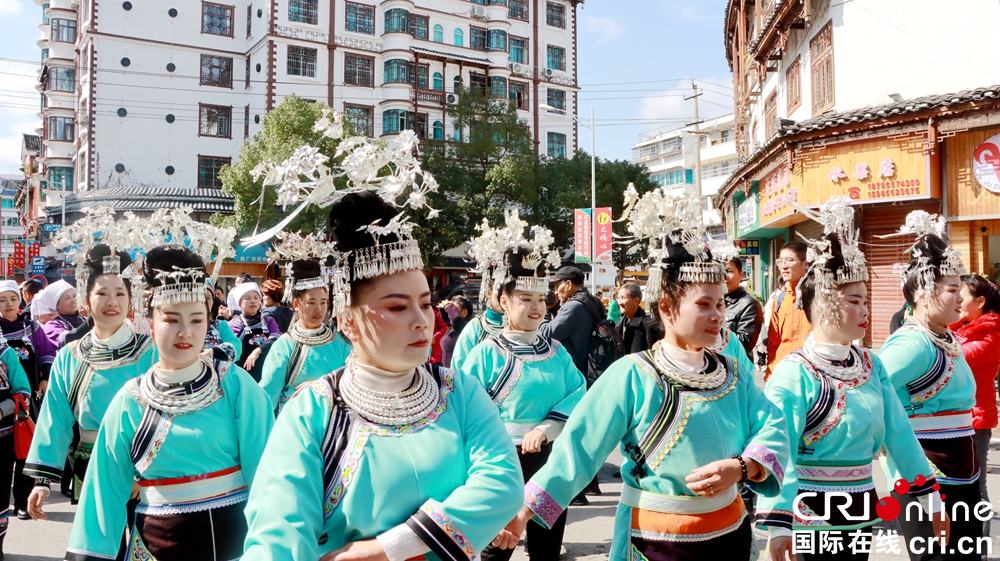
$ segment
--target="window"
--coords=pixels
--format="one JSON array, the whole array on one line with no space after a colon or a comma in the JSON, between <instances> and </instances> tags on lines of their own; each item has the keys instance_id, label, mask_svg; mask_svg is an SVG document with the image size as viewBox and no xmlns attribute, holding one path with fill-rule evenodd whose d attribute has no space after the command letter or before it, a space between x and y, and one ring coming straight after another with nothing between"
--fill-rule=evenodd
<instances>
[{"instance_id":1,"label":"window","mask_svg":"<svg viewBox=\"0 0 1000 561\"><path fill-rule=\"evenodd\" d=\"M811 72L812 100L812 108L813 114L818 114L834 105L834 75L832 37L832 22L826 25L810 42Z\"/></svg>"},{"instance_id":2,"label":"window","mask_svg":"<svg viewBox=\"0 0 1000 561\"><path fill-rule=\"evenodd\" d=\"M424 64L418 66L413 63L409 63L408 73L408 81L411 85L415 85L419 89L428 89L428 83L429 65ZM415 79L417 83L413 83Z\"/></svg>"},{"instance_id":3,"label":"window","mask_svg":"<svg viewBox=\"0 0 1000 561\"><path fill-rule=\"evenodd\" d=\"M443 140L444 133L444 129L442 121L435 121L432 128L433 132L433 140Z\"/></svg>"},{"instance_id":4,"label":"window","mask_svg":"<svg viewBox=\"0 0 1000 561\"><path fill-rule=\"evenodd\" d=\"M786 92L787 114L790 116L801 104L801 68L800 59L798 56L788 68L786 72Z\"/></svg>"},{"instance_id":5,"label":"window","mask_svg":"<svg viewBox=\"0 0 1000 561\"><path fill-rule=\"evenodd\" d=\"M374 22L375 14L375 10L374 6L346 2L346 30L359 33L371 35L375 35L375 27Z\"/></svg>"},{"instance_id":6,"label":"window","mask_svg":"<svg viewBox=\"0 0 1000 561\"><path fill-rule=\"evenodd\" d=\"M287 55L287 74L309 77L315 77L316 72L317 54L317 49L297 46L289 45Z\"/></svg>"},{"instance_id":7,"label":"window","mask_svg":"<svg viewBox=\"0 0 1000 561\"><path fill-rule=\"evenodd\" d=\"M48 58L49 54L49 50L50 49L46 48L41 50L41 60L44 60Z\"/></svg>"},{"instance_id":8,"label":"window","mask_svg":"<svg viewBox=\"0 0 1000 561\"><path fill-rule=\"evenodd\" d=\"M409 82L409 62L404 60L388 60L384 62L384 83L405 83Z\"/></svg>"},{"instance_id":9,"label":"window","mask_svg":"<svg viewBox=\"0 0 1000 561\"><path fill-rule=\"evenodd\" d=\"M75 69L71 68L57 67L48 67L48 89L57 91L72 92L76 91L75 74Z\"/></svg>"},{"instance_id":10,"label":"window","mask_svg":"<svg viewBox=\"0 0 1000 561\"><path fill-rule=\"evenodd\" d=\"M54 116L49 118L47 139L57 141L75 141L75 123L73 117L58 117Z\"/></svg>"},{"instance_id":11,"label":"window","mask_svg":"<svg viewBox=\"0 0 1000 561\"><path fill-rule=\"evenodd\" d=\"M250 112L250 104L246 104L244 112L244 139L249 139Z\"/></svg>"},{"instance_id":12,"label":"window","mask_svg":"<svg viewBox=\"0 0 1000 561\"><path fill-rule=\"evenodd\" d=\"M511 80L509 84L509 97L515 104L517 109L522 110L529 110L528 84Z\"/></svg>"},{"instance_id":13,"label":"window","mask_svg":"<svg viewBox=\"0 0 1000 561\"><path fill-rule=\"evenodd\" d=\"M546 104L561 112L565 112L566 91L552 88L547 88L547 99Z\"/></svg>"},{"instance_id":14,"label":"window","mask_svg":"<svg viewBox=\"0 0 1000 561\"><path fill-rule=\"evenodd\" d=\"M232 73L233 59L209 55L201 55L201 69L200 84L205 85L223 87L232 87Z\"/></svg>"},{"instance_id":15,"label":"window","mask_svg":"<svg viewBox=\"0 0 1000 561\"><path fill-rule=\"evenodd\" d=\"M443 91L443 77L441 73L435 72L432 77L432 89L440 91Z\"/></svg>"},{"instance_id":16,"label":"window","mask_svg":"<svg viewBox=\"0 0 1000 561\"><path fill-rule=\"evenodd\" d=\"M456 75L453 81L454 87L453 91L456 93L460 92L462 88L462 80L461 76L457 75Z\"/></svg>"},{"instance_id":17,"label":"window","mask_svg":"<svg viewBox=\"0 0 1000 561\"><path fill-rule=\"evenodd\" d=\"M510 61L516 63L526 64L528 60L527 39L518 37L510 36L509 41Z\"/></svg>"},{"instance_id":18,"label":"window","mask_svg":"<svg viewBox=\"0 0 1000 561\"><path fill-rule=\"evenodd\" d=\"M659 186L663 187L667 186L685 184L690 184L694 182L693 175L693 170L689 169L679 169L670 171L658 173L650 176L650 179Z\"/></svg>"},{"instance_id":19,"label":"window","mask_svg":"<svg viewBox=\"0 0 1000 561\"><path fill-rule=\"evenodd\" d=\"M250 87L251 71L251 56L247 55L245 58L245 89L248 89Z\"/></svg>"},{"instance_id":20,"label":"window","mask_svg":"<svg viewBox=\"0 0 1000 561\"><path fill-rule=\"evenodd\" d=\"M373 137L373 129L372 108L345 104L344 109L344 113L345 121L351 125L353 133L357 135L365 135L369 137Z\"/></svg>"},{"instance_id":21,"label":"window","mask_svg":"<svg viewBox=\"0 0 1000 561\"><path fill-rule=\"evenodd\" d=\"M47 4L42 4L43 15L42 16L42 23L45 24L49 24L49 18L47 12L48 9L50 5L46 3Z\"/></svg>"},{"instance_id":22,"label":"window","mask_svg":"<svg viewBox=\"0 0 1000 561\"><path fill-rule=\"evenodd\" d=\"M350 54L345 54L345 85L352 85L370 87L374 87L374 58L365 56Z\"/></svg>"},{"instance_id":23,"label":"window","mask_svg":"<svg viewBox=\"0 0 1000 561\"><path fill-rule=\"evenodd\" d=\"M491 95L495 97L506 98L507 96L507 82L506 78L498 76L491 76L489 79L489 83Z\"/></svg>"},{"instance_id":24,"label":"window","mask_svg":"<svg viewBox=\"0 0 1000 561\"><path fill-rule=\"evenodd\" d=\"M727 143L731 141L732 139L730 130L723 130L720 134L720 143Z\"/></svg>"},{"instance_id":25,"label":"window","mask_svg":"<svg viewBox=\"0 0 1000 561\"><path fill-rule=\"evenodd\" d=\"M470 48L481 51L487 51L487 30L482 28L474 27L470 27Z\"/></svg>"},{"instance_id":26,"label":"window","mask_svg":"<svg viewBox=\"0 0 1000 561\"><path fill-rule=\"evenodd\" d=\"M76 39L76 34L77 24L75 20L61 19L50 19L50 41L75 43Z\"/></svg>"},{"instance_id":27,"label":"window","mask_svg":"<svg viewBox=\"0 0 1000 561\"><path fill-rule=\"evenodd\" d=\"M436 24L433 28L433 41L439 43L443 43L443 28L440 24Z\"/></svg>"},{"instance_id":28,"label":"window","mask_svg":"<svg viewBox=\"0 0 1000 561\"><path fill-rule=\"evenodd\" d=\"M200 123L199 136L207 136L227 138L231 138L231 118L232 108L228 107L207 105L200 105Z\"/></svg>"},{"instance_id":29,"label":"window","mask_svg":"<svg viewBox=\"0 0 1000 561\"><path fill-rule=\"evenodd\" d=\"M225 6L206 2L202 2L202 33L233 37L233 24L234 10L233 6Z\"/></svg>"},{"instance_id":30,"label":"window","mask_svg":"<svg viewBox=\"0 0 1000 561\"><path fill-rule=\"evenodd\" d=\"M425 16L419 16L414 14L410 14L408 20L408 26L411 36L415 39L424 40L428 40L428 34L429 18Z\"/></svg>"},{"instance_id":31,"label":"window","mask_svg":"<svg viewBox=\"0 0 1000 561\"><path fill-rule=\"evenodd\" d=\"M289 0L289 10L288 15L289 21L316 25L318 22L318 0Z\"/></svg>"},{"instance_id":32,"label":"window","mask_svg":"<svg viewBox=\"0 0 1000 561\"><path fill-rule=\"evenodd\" d=\"M385 23L384 33L400 32L405 34L408 30L407 23L408 11L401 9L386 10L384 19Z\"/></svg>"},{"instance_id":33,"label":"window","mask_svg":"<svg viewBox=\"0 0 1000 561\"><path fill-rule=\"evenodd\" d=\"M547 68L557 70L566 71L566 64L565 49L560 47L551 46L547 46Z\"/></svg>"},{"instance_id":34,"label":"window","mask_svg":"<svg viewBox=\"0 0 1000 561\"><path fill-rule=\"evenodd\" d=\"M72 167L48 167L48 187L52 189L63 190L69 191L73 189L73 179L74 175Z\"/></svg>"},{"instance_id":35,"label":"window","mask_svg":"<svg viewBox=\"0 0 1000 561\"><path fill-rule=\"evenodd\" d=\"M561 133L547 132L547 153L550 158L566 158L566 135Z\"/></svg>"},{"instance_id":36,"label":"window","mask_svg":"<svg viewBox=\"0 0 1000 561\"><path fill-rule=\"evenodd\" d=\"M546 7L546 22L548 26L566 29L566 11L564 5L551 2L547 2Z\"/></svg>"},{"instance_id":37,"label":"window","mask_svg":"<svg viewBox=\"0 0 1000 561\"><path fill-rule=\"evenodd\" d=\"M412 115L405 110L397 110L387 110L383 112L383 134L395 134L403 131L413 129L413 120Z\"/></svg>"},{"instance_id":38,"label":"window","mask_svg":"<svg viewBox=\"0 0 1000 561\"><path fill-rule=\"evenodd\" d=\"M528 21L528 0L509 0L509 16L511 19L515 19L523 21Z\"/></svg>"},{"instance_id":39,"label":"window","mask_svg":"<svg viewBox=\"0 0 1000 561\"><path fill-rule=\"evenodd\" d=\"M456 28L454 32L454 42L455 46L463 46L464 34L461 29Z\"/></svg>"},{"instance_id":40,"label":"window","mask_svg":"<svg viewBox=\"0 0 1000 561\"><path fill-rule=\"evenodd\" d=\"M222 183L219 174L223 166L227 165L231 162L231 158L226 157L198 156L198 188L222 188Z\"/></svg>"},{"instance_id":41,"label":"window","mask_svg":"<svg viewBox=\"0 0 1000 561\"><path fill-rule=\"evenodd\" d=\"M487 34L488 38L488 50L493 51L507 51L507 33L502 30L496 29L494 30L489 30Z\"/></svg>"},{"instance_id":42,"label":"window","mask_svg":"<svg viewBox=\"0 0 1000 561\"><path fill-rule=\"evenodd\" d=\"M421 113L416 115L413 124L413 128L418 138L427 139L427 125L428 117L426 113Z\"/></svg>"},{"instance_id":43,"label":"window","mask_svg":"<svg viewBox=\"0 0 1000 561\"><path fill-rule=\"evenodd\" d=\"M777 89L766 98L764 105L764 115L765 139L769 139L776 133L777 113Z\"/></svg>"},{"instance_id":44,"label":"window","mask_svg":"<svg viewBox=\"0 0 1000 561\"><path fill-rule=\"evenodd\" d=\"M246 37L250 38L252 34L252 4L247 5L246 28Z\"/></svg>"},{"instance_id":45,"label":"window","mask_svg":"<svg viewBox=\"0 0 1000 561\"><path fill-rule=\"evenodd\" d=\"M487 93L487 80L486 75L473 72L470 75L470 91L473 91L485 96Z\"/></svg>"}]
</instances>

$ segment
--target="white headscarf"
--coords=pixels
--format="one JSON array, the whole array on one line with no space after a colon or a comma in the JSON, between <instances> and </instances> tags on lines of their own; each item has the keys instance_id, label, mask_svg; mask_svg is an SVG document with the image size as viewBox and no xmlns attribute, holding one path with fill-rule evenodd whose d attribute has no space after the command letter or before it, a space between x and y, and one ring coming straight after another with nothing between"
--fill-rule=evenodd
<instances>
[{"instance_id":1,"label":"white headscarf","mask_svg":"<svg viewBox=\"0 0 1000 561\"><path fill-rule=\"evenodd\" d=\"M262 298L263 296L260 288L256 283L247 281L235 286L230 292L227 300L231 305L229 310L234 310L239 309L239 303L243 296L250 292L255 292Z\"/></svg>"},{"instance_id":2,"label":"white headscarf","mask_svg":"<svg viewBox=\"0 0 1000 561\"><path fill-rule=\"evenodd\" d=\"M32 317L36 319L43 315L57 313L57 311L47 306L45 302L45 295L48 289L44 288L36 294L35 297L30 304L30 309Z\"/></svg>"},{"instance_id":3,"label":"white headscarf","mask_svg":"<svg viewBox=\"0 0 1000 561\"><path fill-rule=\"evenodd\" d=\"M60 280L50 285L36 296L32 303L38 302L40 307L46 308L51 311L43 311L39 313L57 313L57 305L62 295L68 290L74 290L73 286L64 280Z\"/></svg>"}]
</instances>

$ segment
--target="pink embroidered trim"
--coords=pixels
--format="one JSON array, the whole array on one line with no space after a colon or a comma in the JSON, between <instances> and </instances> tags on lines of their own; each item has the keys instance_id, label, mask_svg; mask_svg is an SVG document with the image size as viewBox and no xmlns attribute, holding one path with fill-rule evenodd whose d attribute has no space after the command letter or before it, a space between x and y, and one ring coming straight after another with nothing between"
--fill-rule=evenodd
<instances>
[{"instance_id":1,"label":"pink embroidered trim","mask_svg":"<svg viewBox=\"0 0 1000 561\"><path fill-rule=\"evenodd\" d=\"M173 415L165 413L163 413L163 420L159 427L151 445L142 459L135 464L136 471L142 474L151 464L157 455L165 440L171 428Z\"/></svg>"},{"instance_id":2,"label":"pink embroidered trim","mask_svg":"<svg viewBox=\"0 0 1000 561\"><path fill-rule=\"evenodd\" d=\"M951 357L946 354L945 358L947 365L945 374L939 378L938 382L920 394L915 395L911 395L910 400L912 404L921 403L931 399L941 392L950 382L954 374L955 369L954 362Z\"/></svg>"},{"instance_id":3,"label":"pink embroidered trim","mask_svg":"<svg viewBox=\"0 0 1000 561\"><path fill-rule=\"evenodd\" d=\"M524 504L536 514L536 517L544 523L546 528L551 528L565 509L559 505L557 501L536 483L529 481L525 486L525 500Z\"/></svg>"},{"instance_id":4,"label":"pink embroidered trim","mask_svg":"<svg viewBox=\"0 0 1000 561\"><path fill-rule=\"evenodd\" d=\"M742 454L744 457L753 459L759 463L773 475L779 483L783 481L784 471L774 452L759 444L752 444L746 447Z\"/></svg>"},{"instance_id":5,"label":"pink embroidered trim","mask_svg":"<svg viewBox=\"0 0 1000 561\"><path fill-rule=\"evenodd\" d=\"M867 383L872 377L872 362L870 352L864 348L860 348L860 355L863 366L861 375L853 381L847 382L830 378L830 383L834 385L834 391L837 398L833 408L821 426L811 433L802 437L806 447L828 435L839 422L846 406L846 392L860 387ZM798 362L819 381L823 375L812 364L797 354L787 355L786 359Z\"/></svg>"},{"instance_id":6,"label":"pink embroidered trim","mask_svg":"<svg viewBox=\"0 0 1000 561\"><path fill-rule=\"evenodd\" d=\"M457 527L446 514L436 508L428 501L421 506L421 510L427 514L465 553L469 560L477 558L478 552L476 548Z\"/></svg>"},{"instance_id":7,"label":"pink embroidered trim","mask_svg":"<svg viewBox=\"0 0 1000 561\"><path fill-rule=\"evenodd\" d=\"M343 460L339 481L331 494L330 498L324 506L324 512L327 517L337 508L357 470L358 464L369 438L371 431L356 426L352 428L353 433L352 440Z\"/></svg>"}]
</instances>

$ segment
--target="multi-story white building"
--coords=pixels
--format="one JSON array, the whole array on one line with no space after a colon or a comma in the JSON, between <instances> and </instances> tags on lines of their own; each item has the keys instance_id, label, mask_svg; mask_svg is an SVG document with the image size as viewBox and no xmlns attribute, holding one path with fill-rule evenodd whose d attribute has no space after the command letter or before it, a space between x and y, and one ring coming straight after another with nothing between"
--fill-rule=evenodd
<instances>
[{"instance_id":1,"label":"multi-story white building","mask_svg":"<svg viewBox=\"0 0 1000 561\"><path fill-rule=\"evenodd\" d=\"M47 172L48 204L59 205L57 188L65 183L68 192L111 187L144 189L163 187L190 189L219 187L218 169L236 157L243 142L260 129L263 116L289 95L319 101L345 112L357 130L376 136L413 128L421 138L450 139L458 135L445 113L459 87L476 88L515 100L519 115L529 124L539 154L570 155L576 150L577 74L577 0L443 0L325 1L313 0L217 2L143 2L96 0L35 0L42 6L40 91L43 96L43 153L39 161ZM538 115L541 103L563 110Z\"/></svg>"},{"instance_id":2,"label":"multi-story white building","mask_svg":"<svg viewBox=\"0 0 1000 561\"><path fill-rule=\"evenodd\" d=\"M733 114L702 122L697 133L689 126L669 126L656 129L640 134L637 145L633 148L632 162L646 166L653 181L670 193L694 193L696 189L696 143L700 137L701 181L701 196L704 200L706 221L712 224L722 224L713 199L725 181L738 164L733 131Z\"/></svg>"}]
</instances>

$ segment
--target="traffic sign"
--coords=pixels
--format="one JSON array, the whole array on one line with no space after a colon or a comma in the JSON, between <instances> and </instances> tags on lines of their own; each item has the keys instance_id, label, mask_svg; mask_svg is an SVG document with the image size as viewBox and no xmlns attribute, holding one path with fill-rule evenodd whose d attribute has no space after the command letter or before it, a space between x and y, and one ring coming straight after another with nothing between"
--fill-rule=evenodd
<instances>
[{"instance_id":1,"label":"traffic sign","mask_svg":"<svg viewBox=\"0 0 1000 561\"><path fill-rule=\"evenodd\" d=\"M44 275L46 265L46 261L45 257L37 256L31 258L31 267L30 272L35 275L39 274Z\"/></svg>"},{"instance_id":2,"label":"traffic sign","mask_svg":"<svg viewBox=\"0 0 1000 561\"><path fill-rule=\"evenodd\" d=\"M46 223L41 225L44 232L54 232L58 231L62 228L61 224L50 223Z\"/></svg>"},{"instance_id":3,"label":"traffic sign","mask_svg":"<svg viewBox=\"0 0 1000 561\"><path fill-rule=\"evenodd\" d=\"M47 285L47 278L43 275L35 275L30 278L40 283L44 289Z\"/></svg>"}]
</instances>

